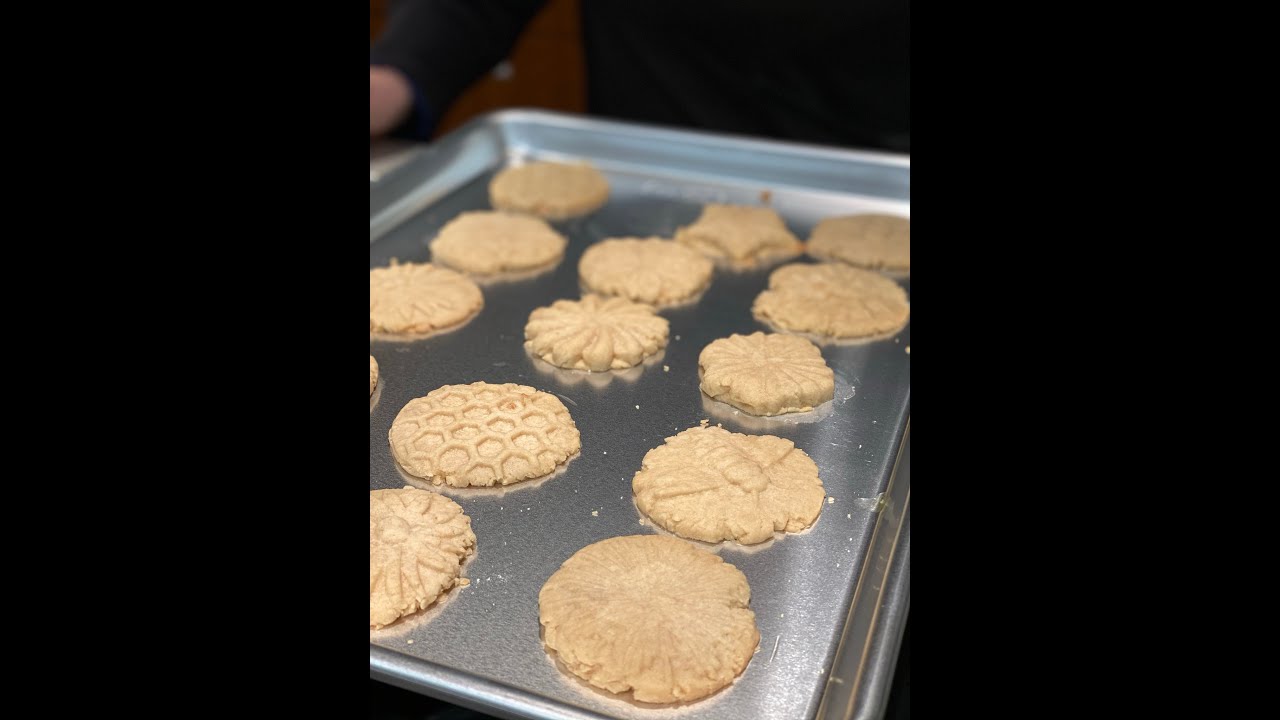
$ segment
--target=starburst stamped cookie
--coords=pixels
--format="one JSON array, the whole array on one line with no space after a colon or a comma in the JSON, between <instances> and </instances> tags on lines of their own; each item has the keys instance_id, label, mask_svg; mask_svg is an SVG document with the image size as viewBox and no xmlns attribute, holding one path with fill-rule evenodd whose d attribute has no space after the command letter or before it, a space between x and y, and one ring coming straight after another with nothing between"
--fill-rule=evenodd
<instances>
[{"instance_id":1,"label":"starburst stamped cookie","mask_svg":"<svg viewBox=\"0 0 1280 720\"><path fill-rule=\"evenodd\" d=\"M451 329L468 321L483 308L483 296L478 286L464 275L429 263L393 263L390 267L375 268L370 271L370 332L403 335L423 334L438 330Z\"/></svg>"},{"instance_id":2,"label":"starburst stamped cookie","mask_svg":"<svg viewBox=\"0 0 1280 720\"><path fill-rule=\"evenodd\" d=\"M681 304L701 294L711 283L714 264L700 253L680 243L654 237L650 238L611 238L594 244L585 251L579 263L580 282L590 291L605 295L619 296L660 307Z\"/></svg>"},{"instance_id":3,"label":"starburst stamped cookie","mask_svg":"<svg viewBox=\"0 0 1280 720\"><path fill-rule=\"evenodd\" d=\"M637 506L659 526L678 535L707 542L735 541L753 545L771 539L775 532L797 532L811 526L819 515L826 495L815 462L789 440L771 435L743 435L715 427L699 426L680 432L646 454L640 471L633 477L633 492Z\"/></svg>"},{"instance_id":4,"label":"starburst stamped cookie","mask_svg":"<svg viewBox=\"0 0 1280 720\"><path fill-rule=\"evenodd\" d=\"M463 213L444 226L430 244L433 261L478 276L531 272L552 267L563 258L568 241L544 221L530 216L504 212L475 211Z\"/></svg>"},{"instance_id":5,"label":"starburst stamped cookie","mask_svg":"<svg viewBox=\"0 0 1280 720\"><path fill-rule=\"evenodd\" d=\"M469 519L457 503L439 494L407 486L401 489L374 490L370 492L370 628L377 629L428 607L448 590L458 584L461 564L473 551L476 541Z\"/></svg>"},{"instance_id":6,"label":"starburst stamped cookie","mask_svg":"<svg viewBox=\"0 0 1280 720\"><path fill-rule=\"evenodd\" d=\"M606 298L588 294L580 300L558 300L548 307L537 308L531 314L525 329L525 346L532 354L557 367L595 372L633 367L667 345L669 322L656 314L651 306L632 302L624 298Z\"/></svg>"},{"instance_id":7,"label":"starburst stamped cookie","mask_svg":"<svg viewBox=\"0 0 1280 720\"><path fill-rule=\"evenodd\" d=\"M834 373L826 364L818 347L804 338L794 335L757 333L749 335L734 335L714 341L704 348L699 357L700 389L711 398L727 403L753 415L766 416L808 411L834 397Z\"/></svg>"},{"instance_id":8,"label":"starburst stamped cookie","mask_svg":"<svg viewBox=\"0 0 1280 720\"><path fill-rule=\"evenodd\" d=\"M808 253L813 257L829 261L836 261L870 269L883 269L893 272L908 272L910 268L910 222L907 218L890 215L870 213L830 218L821 221L812 231L807 246Z\"/></svg>"},{"instance_id":9,"label":"starburst stamped cookie","mask_svg":"<svg viewBox=\"0 0 1280 720\"><path fill-rule=\"evenodd\" d=\"M562 219L587 214L604 205L609 195L609 184L600 172L588 164L567 164L548 162L536 162L506 169L496 175L489 185L490 202L496 209L533 214L551 220Z\"/></svg>"},{"instance_id":10,"label":"starburst stamped cookie","mask_svg":"<svg viewBox=\"0 0 1280 720\"><path fill-rule=\"evenodd\" d=\"M766 262L788 258L799 254L804 246L787 228L778 213L770 208L720 204L707 204L694 224L678 229L674 240L697 250L705 255L735 268L750 268Z\"/></svg>"},{"instance_id":11,"label":"starburst stamped cookie","mask_svg":"<svg viewBox=\"0 0 1280 720\"><path fill-rule=\"evenodd\" d=\"M580 450L580 434L566 407L557 397L524 385L476 382L468 385L446 385L408 403L393 420L389 436L392 453L402 468L412 476L455 487L507 485L548 475Z\"/></svg>"},{"instance_id":12,"label":"starburst stamped cookie","mask_svg":"<svg viewBox=\"0 0 1280 720\"><path fill-rule=\"evenodd\" d=\"M672 537L645 535L616 537L597 542L576 552L550 577L539 592L539 616L546 648L555 654L565 668L592 685L614 693L631 693L636 701L652 703L691 702L705 697L730 684L746 667L759 644L759 635L749 603L751 590L743 573L717 556Z\"/></svg>"},{"instance_id":13,"label":"starburst stamped cookie","mask_svg":"<svg viewBox=\"0 0 1280 720\"><path fill-rule=\"evenodd\" d=\"M898 330L906 324L909 316L909 305L905 291L894 281L878 273L841 264L824 263L815 265L793 264L779 268L770 275L768 288L757 297L752 306L753 315L759 320L779 329L796 332L804 332L835 339L857 338L880 335Z\"/></svg>"}]
</instances>

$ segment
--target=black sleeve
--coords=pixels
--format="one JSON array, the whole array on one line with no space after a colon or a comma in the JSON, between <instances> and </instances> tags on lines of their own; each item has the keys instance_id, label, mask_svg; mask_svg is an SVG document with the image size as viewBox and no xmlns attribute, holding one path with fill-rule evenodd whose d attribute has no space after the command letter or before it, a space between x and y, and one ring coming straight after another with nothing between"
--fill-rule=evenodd
<instances>
[{"instance_id":1,"label":"black sleeve","mask_svg":"<svg viewBox=\"0 0 1280 720\"><path fill-rule=\"evenodd\" d=\"M438 119L462 91L508 55L523 28L547 0L402 0L394 4L382 35L370 50L371 64L388 65L405 72L412 80L431 114Z\"/></svg>"}]
</instances>

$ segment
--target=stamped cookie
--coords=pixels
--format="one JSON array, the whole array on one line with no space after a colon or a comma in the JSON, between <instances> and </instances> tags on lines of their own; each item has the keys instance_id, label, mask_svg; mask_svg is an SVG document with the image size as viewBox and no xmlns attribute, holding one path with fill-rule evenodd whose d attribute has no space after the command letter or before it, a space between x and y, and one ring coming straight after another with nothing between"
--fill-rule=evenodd
<instances>
[{"instance_id":1,"label":"stamped cookie","mask_svg":"<svg viewBox=\"0 0 1280 720\"><path fill-rule=\"evenodd\" d=\"M834 373L826 364L819 349L811 342L800 336L757 332L750 335L734 335L714 341L704 348L699 357L700 388L711 398L725 402L753 415L766 416L808 411L834 397Z\"/></svg>"},{"instance_id":2,"label":"stamped cookie","mask_svg":"<svg viewBox=\"0 0 1280 720\"><path fill-rule=\"evenodd\" d=\"M909 316L909 305L905 291L894 281L874 272L839 264L793 264L775 270L770 276L768 289L758 295L752 306L754 317L782 330L811 333L832 338L854 338L878 335L898 330L905 325Z\"/></svg>"},{"instance_id":3,"label":"stamped cookie","mask_svg":"<svg viewBox=\"0 0 1280 720\"><path fill-rule=\"evenodd\" d=\"M370 354L370 395L372 395L377 384L379 368L376 359Z\"/></svg>"},{"instance_id":4,"label":"stamped cookie","mask_svg":"<svg viewBox=\"0 0 1280 720\"><path fill-rule=\"evenodd\" d=\"M612 537L585 547L573 555L546 581L539 594L539 616L545 645L569 671L594 686L616 693L632 692L636 701L652 703L686 702L701 699L730 684L745 669L760 642L750 603L750 588L742 572L716 555L671 537L652 535Z\"/></svg>"},{"instance_id":5,"label":"stamped cookie","mask_svg":"<svg viewBox=\"0 0 1280 720\"><path fill-rule=\"evenodd\" d=\"M377 629L429 606L443 593L457 584L462 563L473 551L476 541L469 519L458 504L439 494L407 486L401 489L374 490L370 492L370 627Z\"/></svg>"},{"instance_id":6,"label":"stamped cookie","mask_svg":"<svg viewBox=\"0 0 1280 720\"><path fill-rule=\"evenodd\" d=\"M669 322L657 315L651 306L632 302L624 298L605 298L595 295L586 295L580 301L558 300L548 307L537 308L531 314L525 329L525 348L544 361L562 368L596 371L630 368L660 350L667 345Z\"/></svg>"},{"instance_id":7,"label":"stamped cookie","mask_svg":"<svg viewBox=\"0 0 1280 720\"><path fill-rule=\"evenodd\" d=\"M816 226L810 236L807 247L808 253L815 258L843 262L860 267L893 271L910 271L910 220L903 217L881 214L861 214L825 219Z\"/></svg>"},{"instance_id":8,"label":"stamped cookie","mask_svg":"<svg viewBox=\"0 0 1280 720\"><path fill-rule=\"evenodd\" d=\"M549 162L536 162L503 170L490 183L489 190L491 203L496 209L529 213L549 219L561 219L590 213L606 203L609 193L609 184L600 172L588 164L565 164Z\"/></svg>"},{"instance_id":9,"label":"stamped cookie","mask_svg":"<svg viewBox=\"0 0 1280 720\"><path fill-rule=\"evenodd\" d=\"M681 536L708 542L732 540L751 545L770 539L775 532L799 532L815 523L826 495L815 462L789 440L769 435L743 435L712 426L693 427L665 440L664 444L648 452L642 462L642 469L633 477L633 491L637 506L659 526Z\"/></svg>"},{"instance_id":10,"label":"stamped cookie","mask_svg":"<svg viewBox=\"0 0 1280 720\"><path fill-rule=\"evenodd\" d=\"M599 294L620 296L657 306L675 305L691 299L709 287L714 267L711 261L695 251L677 242L655 238L620 238L608 239L592 245L584 253L579 264L580 281L588 289Z\"/></svg>"},{"instance_id":11,"label":"stamped cookie","mask_svg":"<svg viewBox=\"0 0 1280 720\"><path fill-rule=\"evenodd\" d=\"M444 226L430 244L433 261L476 275L491 275L500 273L529 271L553 266L563 258L567 240L543 221L530 216L501 212L478 211L463 213Z\"/></svg>"},{"instance_id":12,"label":"stamped cookie","mask_svg":"<svg viewBox=\"0 0 1280 720\"><path fill-rule=\"evenodd\" d=\"M403 469L413 476L456 487L506 485L547 475L580 450L580 434L564 404L554 396L523 385L476 382L468 385L446 385L408 403L394 419L389 436L392 453Z\"/></svg>"},{"instance_id":13,"label":"stamped cookie","mask_svg":"<svg viewBox=\"0 0 1280 720\"><path fill-rule=\"evenodd\" d=\"M795 256L803 250L803 245L786 227L779 215L770 208L735 205L707 204L696 222L677 231L675 240L696 249L705 255L725 262L733 267L748 268L763 262Z\"/></svg>"},{"instance_id":14,"label":"stamped cookie","mask_svg":"<svg viewBox=\"0 0 1280 720\"><path fill-rule=\"evenodd\" d=\"M460 325L478 313L483 308L483 296L478 286L467 277L451 270L426 263L422 264L404 263L370 270L370 331L377 333L402 334L419 334Z\"/></svg>"}]
</instances>

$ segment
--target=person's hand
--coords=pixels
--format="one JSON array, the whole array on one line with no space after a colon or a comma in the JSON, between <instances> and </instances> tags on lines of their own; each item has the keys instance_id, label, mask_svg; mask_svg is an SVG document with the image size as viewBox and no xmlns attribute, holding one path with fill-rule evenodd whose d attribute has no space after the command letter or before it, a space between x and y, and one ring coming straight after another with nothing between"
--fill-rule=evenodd
<instances>
[{"instance_id":1,"label":"person's hand","mask_svg":"<svg viewBox=\"0 0 1280 720\"><path fill-rule=\"evenodd\" d=\"M372 137L383 135L403 122L410 112L412 105L412 87L407 77L396 69L385 66L370 66L370 133Z\"/></svg>"}]
</instances>

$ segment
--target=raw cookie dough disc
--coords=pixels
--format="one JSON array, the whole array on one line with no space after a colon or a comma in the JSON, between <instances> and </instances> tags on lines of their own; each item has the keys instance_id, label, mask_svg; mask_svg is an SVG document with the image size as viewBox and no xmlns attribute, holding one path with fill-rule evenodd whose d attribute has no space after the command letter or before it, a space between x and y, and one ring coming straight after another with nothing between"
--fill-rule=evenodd
<instances>
[{"instance_id":1,"label":"raw cookie dough disc","mask_svg":"<svg viewBox=\"0 0 1280 720\"><path fill-rule=\"evenodd\" d=\"M397 415L388 434L393 454L404 470L414 476L456 487L506 485L547 475L580 450L580 434L564 404L554 396L523 385L476 382L469 385L446 385L408 403Z\"/></svg>"},{"instance_id":2,"label":"raw cookie dough disc","mask_svg":"<svg viewBox=\"0 0 1280 720\"><path fill-rule=\"evenodd\" d=\"M807 332L834 338L852 338L876 335L895 331L905 325L909 316L909 307L906 293L897 283L877 273L844 265L826 263L815 265L793 264L776 269L770 276L769 287L755 299L752 309L755 317L780 329L797 332Z\"/></svg>"},{"instance_id":3,"label":"raw cookie dough disc","mask_svg":"<svg viewBox=\"0 0 1280 720\"><path fill-rule=\"evenodd\" d=\"M730 684L748 665L760 639L749 605L750 589L743 573L713 554L672 537L650 535L608 538L577 551L546 581L539 594L539 615L546 649L553 651L568 670L595 686L618 694L633 690L635 701L654 703L686 702L703 698Z\"/></svg>"},{"instance_id":4,"label":"raw cookie dough disc","mask_svg":"<svg viewBox=\"0 0 1280 720\"><path fill-rule=\"evenodd\" d=\"M502 212L477 211L462 213L443 227L430 244L433 260L447 266L478 275L491 275L501 273L526 271L549 267L559 262L564 256L567 240L543 221L530 216Z\"/></svg>"},{"instance_id":5,"label":"raw cookie dough disc","mask_svg":"<svg viewBox=\"0 0 1280 720\"><path fill-rule=\"evenodd\" d=\"M531 314L525 329L525 347L542 360L562 368L596 371L630 368L667 345L669 323L657 314L651 306L632 302L624 298L605 298L595 295L587 295L579 301L558 300L548 307L537 308Z\"/></svg>"},{"instance_id":6,"label":"raw cookie dough disc","mask_svg":"<svg viewBox=\"0 0 1280 720\"><path fill-rule=\"evenodd\" d=\"M861 214L825 219L816 226L810 236L807 247L809 255L823 260L843 262L860 267L896 271L910 271L910 220L903 217L880 214Z\"/></svg>"},{"instance_id":7,"label":"raw cookie dough disc","mask_svg":"<svg viewBox=\"0 0 1280 720\"><path fill-rule=\"evenodd\" d=\"M370 354L370 396L376 387L378 376L378 365L376 359Z\"/></svg>"},{"instance_id":8,"label":"raw cookie dough disc","mask_svg":"<svg viewBox=\"0 0 1280 720\"><path fill-rule=\"evenodd\" d=\"M451 270L427 263L419 264L407 263L372 269L370 273L370 332L398 334L418 334L458 325L468 320L483 308L483 297L478 286L467 277Z\"/></svg>"},{"instance_id":9,"label":"raw cookie dough disc","mask_svg":"<svg viewBox=\"0 0 1280 720\"><path fill-rule=\"evenodd\" d=\"M800 336L757 332L750 335L734 335L714 341L704 348L699 357L700 388L710 397L725 402L753 415L766 416L808 411L834 397L834 373L826 364L818 347Z\"/></svg>"},{"instance_id":10,"label":"raw cookie dough disc","mask_svg":"<svg viewBox=\"0 0 1280 720\"><path fill-rule=\"evenodd\" d=\"M600 172L588 164L564 164L548 162L536 162L503 170L491 182L489 188L491 204L497 209L534 214L549 219L561 219L590 213L606 203L609 193L609 184Z\"/></svg>"},{"instance_id":11,"label":"raw cookie dough disc","mask_svg":"<svg viewBox=\"0 0 1280 720\"><path fill-rule=\"evenodd\" d=\"M753 267L761 262L798 255L803 249L802 243L787 229L780 216L771 208L717 204L707 204L696 222L677 231L675 241L689 245L710 257L722 260L735 267Z\"/></svg>"},{"instance_id":12,"label":"raw cookie dough disc","mask_svg":"<svg viewBox=\"0 0 1280 720\"><path fill-rule=\"evenodd\" d=\"M639 302L662 306L681 303L699 294L710 284L714 267L711 261L696 251L678 243L658 238L613 238L594 244L585 251L579 263L580 281L590 290L601 294L621 296Z\"/></svg>"},{"instance_id":13,"label":"raw cookie dough disc","mask_svg":"<svg viewBox=\"0 0 1280 720\"><path fill-rule=\"evenodd\" d=\"M456 585L462 561L472 553L476 540L468 518L458 504L439 494L407 486L401 489L374 490L370 492L370 627L376 629L429 606L444 592Z\"/></svg>"},{"instance_id":14,"label":"raw cookie dough disc","mask_svg":"<svg viewBox=\"0 0 1280 720\"><path fill-rule=\"evenodd\" d=\"M746 544L756 544L772 538L775 531L797 532L812 525L820 513L826 495L815 462L789 440L769 435L745 435L707 426L691 428L665 440L664 444L648 452L633 480L633 491L638 507L659 526L681 536L709 542L733 540Z\"/></svg>"}]
</instances>

